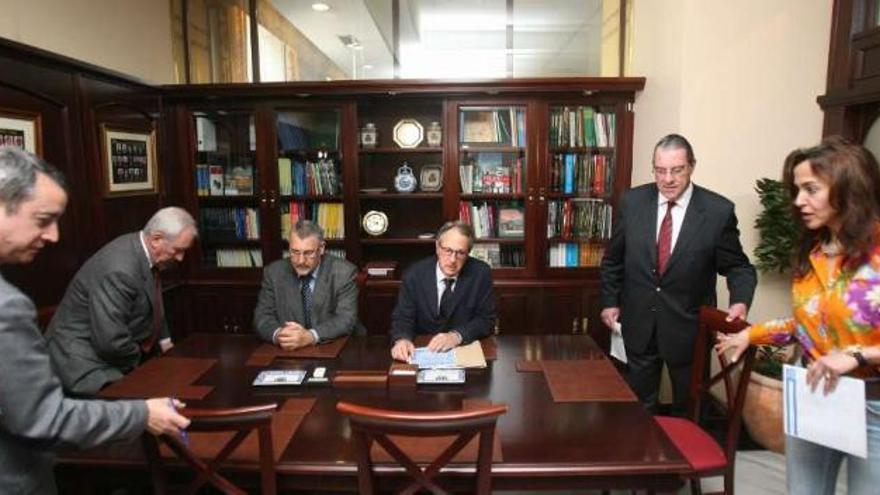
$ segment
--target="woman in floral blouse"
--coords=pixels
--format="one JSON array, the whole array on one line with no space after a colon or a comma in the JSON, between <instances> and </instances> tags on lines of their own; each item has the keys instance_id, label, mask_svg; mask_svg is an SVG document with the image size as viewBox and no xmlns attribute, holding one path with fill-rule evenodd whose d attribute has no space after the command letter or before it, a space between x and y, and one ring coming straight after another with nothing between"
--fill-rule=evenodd
<instances>
[{"instance_id":1,"label":"woman in floral blouse","mask_svg":"<svg viewBox=\"0 0 880 495\"><path fill-rule=\"evenodd\" d=\"M794 150L785 161L783 176L803 231L799 252L795 265L792 291L793 317L752 326L731 337L719 337L718 352L732 348L735 361L750 344L784 344L796 342L802 346L807 364L807 383L814 388L820 385L825 394L831 392L842 374L866 380L868 457L863 459L792 437L786 437L787 483L789 494L833 494L839 468L843 459L847 458L849 494L880 494L880 360L880 172L877 161L868 150L839 138L828 138L815 148Z\"/></svg>"}]
</instances>

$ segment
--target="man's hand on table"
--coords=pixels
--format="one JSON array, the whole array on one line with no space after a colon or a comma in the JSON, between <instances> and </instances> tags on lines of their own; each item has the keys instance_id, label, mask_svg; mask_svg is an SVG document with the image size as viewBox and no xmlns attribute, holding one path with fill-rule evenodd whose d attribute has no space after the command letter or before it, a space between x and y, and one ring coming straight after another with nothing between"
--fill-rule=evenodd
<instances>
[{"instance_id":1,"label":"man's hand on table","mask_svg":"<svg viewBox=\"0 0 880 495\"><path fill-rule=\"evenodd\" d=\"M289 351L316 344L315 339L311 332L306 329L296 322L288 322L276 333L276 343L283 349Z\"/></svg>"},{"instance_id":2,"label":"man's hand on table","mask_svg":"<svg viewBox=\"0 0 880 495\"><path fill-rule=\"evenodd\" d=\"M409 362L414 352L414 344L409 339L398 339L394 344L392 348L391 353L393 359L405 362Z\"/></svg>"},{"instance_id":3,"label":"man's hand on table","mask_svg":"<svg viewBox=\"0 0 880 495\"><path fill-rule=\"evenodd\" d=\"M457 331L450 331L436 334L430 341L427 347L430 351L437 352L447 352L462 343L462 337Z\"/></svg>"}]
</instances>

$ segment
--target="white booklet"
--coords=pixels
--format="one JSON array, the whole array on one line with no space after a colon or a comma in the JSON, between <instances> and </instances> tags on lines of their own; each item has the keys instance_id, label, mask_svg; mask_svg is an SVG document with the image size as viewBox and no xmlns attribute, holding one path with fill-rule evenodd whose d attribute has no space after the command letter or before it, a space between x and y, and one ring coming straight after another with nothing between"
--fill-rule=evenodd
<instances>
[{"instance_id":1,"label":"white booklet","mask_svg":"<svg viewBox=\"0 0 880 495\"><path fill-rule=\"evenodd\" d=\"M622 334L622 325L616 321L610 332L610 355L623 363L627 363L627 359L624 342Z\"/></svg>"},{"instance_id":2,"label":"white booklet","mask_svg":"<svg viewBox=\"0 0 880 495\"><path fill-rule=\"evenodd\" d=\"M295 385L302 385L306 375L306 370L284 369L277 369L275 370L264 370L259 373L253 383L256 386L272 386Z\"/></svg>"},{"instance_id":3,"label":"white booklet","mask_svg":"<svg viewBox=\"0 0 880 495\"><path fill-rule=\"evenodd\" d=\"M834 390L827 395L823 393L824 379L820 379L815 391L811 391L810 387L806 382L806 369L800 367L785 365L783 371L784 413L784 429L786 434L840 451L865 458L867 454L866 408L864 381L847 377L840 377Z\"/></svg>"}]
</instances>

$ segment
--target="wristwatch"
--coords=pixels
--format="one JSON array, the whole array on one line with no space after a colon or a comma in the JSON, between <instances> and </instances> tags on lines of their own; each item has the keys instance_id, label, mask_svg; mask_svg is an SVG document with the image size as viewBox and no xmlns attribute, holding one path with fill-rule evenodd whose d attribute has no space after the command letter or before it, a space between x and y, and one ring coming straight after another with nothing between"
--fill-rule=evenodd
<instances>
[{"instance_id":1,"label":"wristwatch","mask_svg":"<svg viewBox=\"0 0 880 495\"><path fill-rule=\"evenodd\" d=\"M846 355L847 354L856 359L858 367L870 367L869 363L862 353L861 350L861 347L856 346L846 351Z\"/></svg>"}]
</instances>

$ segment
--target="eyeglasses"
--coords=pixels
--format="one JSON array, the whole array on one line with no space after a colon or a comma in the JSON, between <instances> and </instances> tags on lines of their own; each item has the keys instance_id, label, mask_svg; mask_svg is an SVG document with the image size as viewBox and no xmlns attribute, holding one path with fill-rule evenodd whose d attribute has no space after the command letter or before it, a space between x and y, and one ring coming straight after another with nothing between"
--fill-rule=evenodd
<instances>
[{"instance_id":1,"label":"eyeglasses","mask_svg":"<svg viewBox=\"0 0 880 495\"><path fill-rule=\"evenodd\" d=\"M438 246L440 253L447 257L454 257L458 259L462 259L468 256L468 251L462 250L455 250L444 246L438 243Z\"/></svg>"},{"instance_id":2,"label":"eyeglasses","mask_svg":"<svg viewBox=\"0 0 880 495\"><path fill-rule=\"evenodd\" d=\"M665 169L661 168L654 167L653 172L655 176L663 177L669 175L676 177L682 176L687 170L688 166L684 165Z\"/></svg>"},{"instance_id":3,"label":"eyeglasses","mask_svg":"<svg viewBox=\"0 0 880 495\"><path fill-rule=\"evenodd\" d=\"M315 258L318 254L318 250L311 250L303 251L292 249L290 249L289 252L292 258L300 257L300 256L307 259L311 259Z\"/></svg>"}]
</instances>

